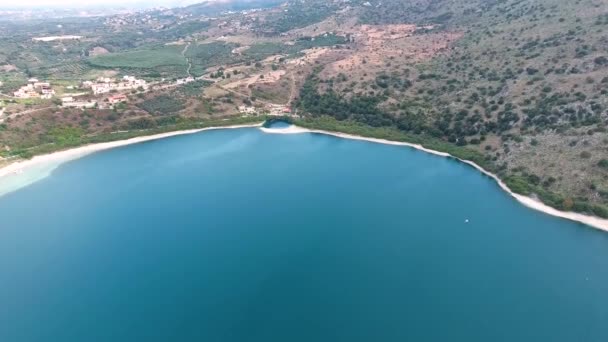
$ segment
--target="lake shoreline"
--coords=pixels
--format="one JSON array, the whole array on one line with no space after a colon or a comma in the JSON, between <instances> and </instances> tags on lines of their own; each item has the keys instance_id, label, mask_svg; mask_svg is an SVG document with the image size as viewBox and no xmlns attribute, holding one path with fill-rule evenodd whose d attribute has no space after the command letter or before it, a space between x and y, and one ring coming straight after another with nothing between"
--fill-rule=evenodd
<instances>
[{"instance_id":1,"label":"lake shoreline","mask_svg":"<svg viewBox=\"0 0 608 342\"><path fill-rule=\"evenodd\" d=\"M23 172L24 169L34 166L48 163L57 162L62 163L82 157L96 152L124 146L176 136L193 134L209 130L249 128L261 127L264 124L263 123L220 126L209 127L185 130L181 130L150 135L140 136L123 140L89 144L69 149L36 156L30 159L17 161L0 168L0 179Z\"/></svg>"},{"instance_id":2,"label":"lake shoreline","mask_svg":"<svg viewBox=\"0 0 608 342\"><path fill-rule=\"evenodd\" d=\"M472 161L460 159L448 153L433 150L423 147L422 145L376 138L372 138L344 133L304 128L293 125L287 128L271 129L261 127L260 129L266 133L281 134L315 133L353 140L365 141L389 145L402 146L410 147L427 153L456 160L471 166L485 175L493 179L503 191L507 192L512 197L525 206L534 210L553 216L584 224L597 229L608 232L608 219L603 219L599 217L572 212L561 211L549 206L534 198L514 193L508 187L498 176L486 170Z\"/></svg>"},{"instance_id":3,"label":"lake shoreline","mask_svg":"<svg viewBox=\"0 0 608 342\"><path fill-rule=\"evenodd\" d=\"M507 186L498 176L486 170L472 161L462 159L447 153L426 148L418 144L375 138L330 131L304 128L294 125L284 128L265 128L263 122L252 124L241 124L209 127L185 130L181 130L115 141L91 144L53 153L36 156L31 159L18 161L0 168L0 180L22 172L27 168L48 163L62 163L79 158L96 152L124 146L176 136L192 134L210 130L249 128L258 128L268 134L285 134L314 133L327 135L345 139L373 142L387 145L404 146L412 148L431 154L454 159L469 165L496 181L499 187L526 207L542 212L549 215L581 223L600 230L608 232L608 219L603 219L599 217L572 212L562 211L549 206L534 198L514 193Z\"/></svg>"}]
</instances>

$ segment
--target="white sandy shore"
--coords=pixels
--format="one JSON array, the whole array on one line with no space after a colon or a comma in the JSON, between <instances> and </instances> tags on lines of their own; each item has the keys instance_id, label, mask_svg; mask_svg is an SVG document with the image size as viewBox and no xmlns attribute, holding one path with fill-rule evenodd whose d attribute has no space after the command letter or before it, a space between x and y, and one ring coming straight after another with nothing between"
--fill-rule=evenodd
<instances>
[{"instance_id":1,"label":"white sandy shore","mask_svg":"<svg viewBox=\"0 0 608 342\"><path fill-rule=\"evenodd\" d=\"M71 160L76 159L91 153L127 145L181 135L197 133L203 131L221 129L233 129L251 127L260 127L262 123L257 124L224 126L222 127L210 127L198 129L170 132L147 136L142 136L124 140L86 145L81 147L76 148L33 157L32 159L13 163L6 166L0 169L0 179L24 172L25 170L34 166L53 163L62 163Z\"/></svg>"},{"instance_id":2,"label":"white sandy shore","mask_svg":"<svg viewBox=\"0 0 608 342\"><path fill-rule=\"evenodd\" d=\"M197 133L203 131L221 129L232 129L252 127L258 127L266 133L279 134L318 133L347 139L360 140L384 144L411 147L435 155L453 158L472 166L484 174L494 179L501 188L521 203L528 207L550 215L582 223L604 231L608 231L608 219L571 212L565 212L552 208L533 198L513 193L497 176L485 170L473 162L454 157L447 153L427 149L420 145L373 138L368 138L349 134L318 130L312 130L292 125L286 128L264 128L260 122L259 124L240 125L213 127L164 133L155 135L138 137L125 140L87 145L72 149L34 157L29 160L17 162L0 169L0 180L22 172L27 169L36 166L55 163L57 164L76 159L91 153L127 145L181 135Z\"/></svg>"},{"instance_id":3,"label":"white sandy shore","mask_svg":"<svg viewBox=\"0 0 608 342\"><path fill-rule=\"evenodd\" d=\"M348 134L319 130L312 130L292 125L290 127L274 129L269 129L262 127L260 129L267 133L282 134L313 133L323 134L348 139L367 141L377 143L401 146L407 146L413 148L432 154L444 157L450 157L472 166L484 174L494 179L501 188L521 203L526 206L535 210L554 216L582 223L604 231L608 231L608 219L604 219L597 217L578 213L561 211L546 205L538 200L533 198L514 193L494 174L489 172L478 165L470 161L457 158L447 153L437 151L428 149L420 145L402 142L393 141L382 139L370 138Z\"/></svg>"}]
</instances>

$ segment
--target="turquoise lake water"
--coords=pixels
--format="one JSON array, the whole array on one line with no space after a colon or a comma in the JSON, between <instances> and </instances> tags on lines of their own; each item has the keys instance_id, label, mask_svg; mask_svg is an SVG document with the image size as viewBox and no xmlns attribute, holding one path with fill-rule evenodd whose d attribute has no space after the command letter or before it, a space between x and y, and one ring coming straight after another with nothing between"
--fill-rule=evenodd
<instances>
[{"instance_id":1,"label":"turquoise lake water","mask_svg":"<svg viewBox=\"0 0 608 342\"><path fill-rule=\"evenodd\" d=\"M0 198L0 341L350 341L608 341L608 234L523 207L499 189L495 182L462 163L410 149L312 134L271 135L254 128L207 132L132 145L90 155L61 165L49 177Z\"/></svg>"}]
</instances>

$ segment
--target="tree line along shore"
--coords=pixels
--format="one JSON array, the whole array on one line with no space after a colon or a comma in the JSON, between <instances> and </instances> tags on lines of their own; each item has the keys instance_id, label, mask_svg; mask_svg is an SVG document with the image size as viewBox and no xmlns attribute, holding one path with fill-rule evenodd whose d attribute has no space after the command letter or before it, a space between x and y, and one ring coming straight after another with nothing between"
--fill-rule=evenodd
<instances>
[{"instance_id":1,"label":"tree line along shore","mask_svg":"<svg viewBox=\"0 0 608 342\"><path fill-rule=\"evenodd\" d=\"M179 131L202 129L212 127L222 127L239 125L258 124L270 125L276 121L284 121L308 129L342 133L357 136L419 145L426 149L443 153L460 160L472 162L490 174L494 175L508 187L513 193L539 200L544 204L560 211L579 213L598 217L603 219L608 218L608 209L604 206L571 199L561 194L553 193L531 183L523 177L510 175L496 166L478 151L459 146L428 136L411 134L394 128L368 126L354 121L340 121L328 116L298 118L292 117L244 116L213 120L198 120L176 117L165 117L159 122L146 122L134 123L131 130L93 135L79 135L77 131L70 130L58 131L53 143L38 146L20 151L15 151L15 161L32 158L32 157L70 149L86 145L124 140L140 137Z\"/></svg>"}]
</instances>

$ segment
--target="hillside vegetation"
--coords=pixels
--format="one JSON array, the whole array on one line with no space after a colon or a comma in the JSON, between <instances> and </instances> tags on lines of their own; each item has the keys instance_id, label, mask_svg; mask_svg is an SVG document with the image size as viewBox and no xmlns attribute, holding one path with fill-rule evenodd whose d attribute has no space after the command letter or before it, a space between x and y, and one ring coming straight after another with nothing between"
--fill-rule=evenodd
<instances>
[{"instance_id":1,"label":"hillside vegetation","mask_svg":"<svg viewBox=\"0 0 608 342\"><path fill-rule=\"evenodd\" d=\"M608 217L608 3L604 0L323 0L254 0L211 2L175 9L161 9L103 17L0 22L0 90L9 94L32 76L75 87L79 81L127 74L143 78L158 86L146 92L131 91L127 103L116 107L79 111L57 107L57 100L16 100L5 96L6 112L13 116L2 123L0 135L4 156L23 155L43 144L53 143L56 132L74 132L66 128L77 128L80 135L92 136L125 129L148 129L178 120L207 120L253 113L289 113L302 124L416 142L467 158L498 174L514 191L541 199L553 207ZM82 35L83 39L54 42L33 42L31 37L66 34ZM198 82L177 83L188 75L198 78Z\"/></svg>"},{"instance_id":2,"label":"hillside vegetation","mask_svg":"<svg viewBox=\"0 0 608 342\"><path fill-rule=\"evenodd\" d=\"M605 217L608 213L608 174L605 161L608 154L608 136L605 131L608 120L608 6L605 2L589 0L571 1L558 0L528 1L515 0L487 1L436 0L432 1L377 1L358 9L360 23L382 25L412 24L426 28L415 30L413 36L428 36L459 32L463 36L432 57L413 60L408 56L390 56L374 62L366 61L338 74L332 66L320 67L308 80L301 93L299 105L302 110L317 115L330 115L339 120L354 120L374 126L389 126L417 134L430 136L482 152L513 189L521 193L536 195L551 205L562 209L592 212Z\"/></svg>"}]
</instances>

